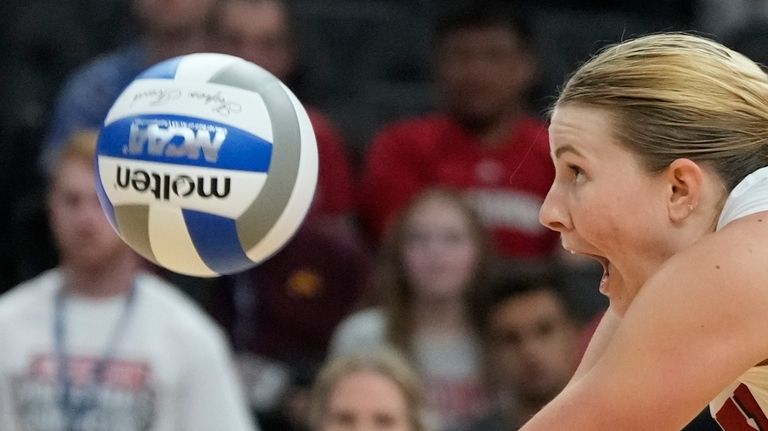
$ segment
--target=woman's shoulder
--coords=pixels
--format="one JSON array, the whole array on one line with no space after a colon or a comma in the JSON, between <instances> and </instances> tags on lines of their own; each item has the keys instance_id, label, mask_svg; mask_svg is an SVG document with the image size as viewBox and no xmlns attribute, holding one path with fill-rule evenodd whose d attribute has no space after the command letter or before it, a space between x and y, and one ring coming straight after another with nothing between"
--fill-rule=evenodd
<instances>
[{"instance_id":1,"label":"woman's shoulder","mask_svg":"<svg viewBox=\"0 0 768 431\"><path fill-rule=\"evenodd\" d=\"M657 276L674 281L678 289L691 289L690 293L701 299L703 295L736 297L742 294L764 296L768 299L768 260L768 211L762 210L741 217L732 221L722 229L705 236L691 246L672 257L663 265ZM726 302L721 304L726 307L732 303Z\"/></svg>"},{"instance_id":2,"label":"woman's shoulder","mask_svg":"<svg viewBox=\"0 0 768 431\"><path fill-rule=\"evenodd\" d=\"M738 339L739 345L752 345L747 349L740 349L745 363L757 364L768 357L768 347L764 335L768 322L768 264L768 212L761 211L736 219L719 231L705 236L691 246L669 259L641 290L630 308L642 305L642 314L647 314L644 318L631 320L644 324L664 310L677 321L676 328L683 327L679 323L691 324L699 335L694 337L710 345L721 344L715 350ZM657 327L661 332L657 336L671 336L675 328ZM692 336L680 333L680 339Z\"/></svg>"}]
</instances>

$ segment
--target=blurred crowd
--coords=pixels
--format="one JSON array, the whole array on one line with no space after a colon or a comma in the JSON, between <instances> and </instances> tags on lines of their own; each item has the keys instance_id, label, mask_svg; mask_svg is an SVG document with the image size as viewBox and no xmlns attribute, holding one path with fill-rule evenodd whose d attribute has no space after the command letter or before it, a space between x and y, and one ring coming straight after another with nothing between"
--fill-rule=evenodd
<instances>
[{"instance_id":1,"label":"blurred crowd","mask_svg":"<svg viewBox=\"0 0 768 431\"><path fill-rule=\"evenodd\" d=\"M561 251L558 235L539 224L538 210L554 177L547 139L547 107L570 70L601 47L631 36L662 30L698 31L720 40L762 63L768 61L768 2L760 0L488 1L388 0L5 0L0 6L7 23L0 31L2 109L0 115L3 151L0 161L0 238L0 293L0 328L0 372L0 429L20 405L18 392L42 381L19 383L14 361L29 366L13 346L41 355L35 366L68 364L58 327L75 331L58 319L67 301L42 288L60 284L80 296L128 295L125 307L74 301L67 309L94 316L89 325L122 327L122 316L147 305L129 300L139 287L169 304L168 316L195 321L182 330L166 318L157 321L158 333L198 340L200 369L177 351L162 353L163 361L145 360L150 367L172 367L175 360L197 376L210 363L211 377L173 376L207 385L219 375L222 387L185 406L163 404L165 391L156 390L155 417L164 418L163 409L195 410L195 402L213 405L197 412L234 429L288 430L341 430L364 429L455 431L516 429L566 385L607 302L596 290L603 270L597 263ZM200 279L176 274L115 250L86 180L93 172L78 164L73 148L91 143L113 101L138 73L161 60L193 52L220 52L239 56L265 68L288 85L306 105L317 138L320 165L317 191L307 221L282 251L249 271L212 279ZM36 290L37 301L49 294L52 306L35 311L54 315L52 327L37 328L19 289ZM94 406L68 416L72 429L145 429L102 427L85 419ZM136 335L134 351L162 349L163 339L140 341ZM251 418L240 420L234 407L214 407L227 401L245 406ZM107 346L131 335L96 331ZM43 401L24 405L44 416ZM25 333L25 342L7 343L16 331ZM191 414L176 423L207 423ZM26 423L17 429L58 429ZM138 397L128 413L139 415ZM712 429L702 421L689 429ZM99 363L92 364L95 382ZM145 313L163 313L148 306Z\"/></svg>"}]
</instances>

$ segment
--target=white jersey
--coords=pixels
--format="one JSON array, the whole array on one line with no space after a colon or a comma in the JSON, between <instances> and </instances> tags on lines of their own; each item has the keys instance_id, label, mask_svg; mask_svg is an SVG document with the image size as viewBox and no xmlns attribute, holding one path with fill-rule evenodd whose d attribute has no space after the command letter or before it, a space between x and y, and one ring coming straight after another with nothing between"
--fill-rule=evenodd
<instances>
[{"instance_id":1,"label":"white jersey","mask_svg":"<svg viewBox=\"0 0 768 431\"><path fill-rule=\"evenodd\" d=\"M236 378L229 350L222 332L196 305L171 286L149 274L137 275L133 295L102 299L95 299L65 294L58 306L55 299L62 284L61 272L54 269L20 285L0 297L0 431L50 431L66 429L64 411L80 410L74 429L85 431L252 431L255 427ZM57 334L56 328L63 328L66 337ZM66 392L74 402L63 401Z\"/></svg>"},{"instance_id":2,"label":"white jersey","mask_svg":"<svg viewBox=\"0 0 768 431\"><path fill-rule=\"evenodd\" d=\"M728 431L757 430L768 430L768 365L751 368L717 396L710 404L710 412L724 430ZM718 230L734 220L761 211L768 211L768 167L757 170L748 176L734 188L727 200L717 225Z\"/></svg>"}]
</instances>

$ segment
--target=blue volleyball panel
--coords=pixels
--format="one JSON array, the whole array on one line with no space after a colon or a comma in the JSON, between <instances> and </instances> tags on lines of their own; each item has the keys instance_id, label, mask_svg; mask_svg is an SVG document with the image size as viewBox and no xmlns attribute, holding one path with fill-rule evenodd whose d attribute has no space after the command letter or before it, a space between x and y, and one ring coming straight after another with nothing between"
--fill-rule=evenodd
<instances>
[{"instance_id":1,"label":"blue volleyball panel","mask_svg":"<svg viewBox=\"0 0 768 431\"><path fill-rule=\"evenodd\" d=\"M272 156L272 145L267 141L239 128L209 120L177 115L143 115L136 117L124 117L103 127L99 135L98 154L114 157L174 164L256 172L268 172Z\"/></svg>"},{"instance_id":2,"label":"blue volleyball panel","mask_svg":"<svg viewBox=\"0 0 768 431\"><path fill-rule=\"evenodd\" d=\"M196 249L205 264L214 271L220 274L230 274L242 271L256 264L248 258L242 248L237 232L235 220L192 210L182 210L183 215L189 234Z\"/></svg>"},{"instance_id":3,"label":"blue volleyball panel","mask_svg":"<svg viewBox=\"0 0 768 431\"><path fill-rule=\"evenodd\" d=\"M172 58L157 64L149 68L137 76L136 79L174 79L178 68L184 56L180 56L178 57Z\"/></svg>"}]
</instances>

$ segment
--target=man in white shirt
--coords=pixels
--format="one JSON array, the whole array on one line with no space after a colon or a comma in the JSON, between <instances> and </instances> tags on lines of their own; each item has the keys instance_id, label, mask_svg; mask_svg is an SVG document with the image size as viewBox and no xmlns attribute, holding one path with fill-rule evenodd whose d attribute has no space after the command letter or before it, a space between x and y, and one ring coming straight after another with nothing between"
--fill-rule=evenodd
<instances>
[{"instance_id":1,"label":"man in white shirt","mask_svg":"<svg viewBox=\"0 0 768 431\"><path fill-rule=\"evenodd\" d=\"M48 198L50 224L60 258L59 266L19 285L0 297L0 429L7 431L25 430L110 431L209 431L213 430L252 431L255 426L242 396L224 336L206 315L172 286L141 270L141 261L113 231L100 207L95 188L93 160L97 132L77 133L62 152L52 173Z\"/></svg>"}]
</instances>

